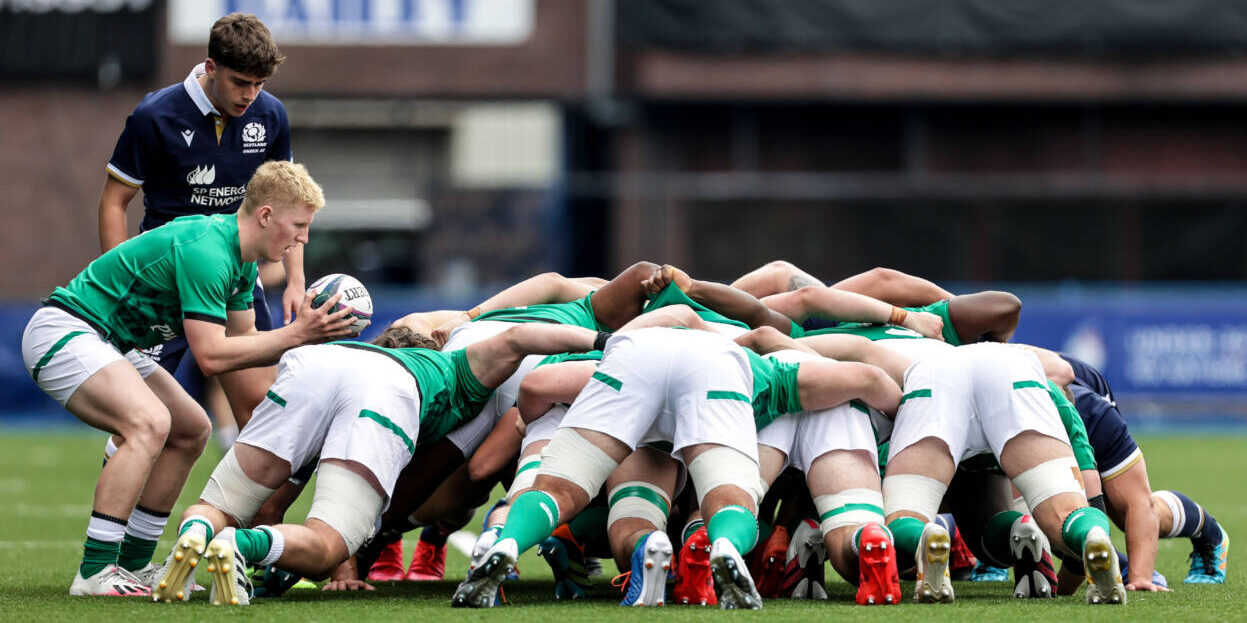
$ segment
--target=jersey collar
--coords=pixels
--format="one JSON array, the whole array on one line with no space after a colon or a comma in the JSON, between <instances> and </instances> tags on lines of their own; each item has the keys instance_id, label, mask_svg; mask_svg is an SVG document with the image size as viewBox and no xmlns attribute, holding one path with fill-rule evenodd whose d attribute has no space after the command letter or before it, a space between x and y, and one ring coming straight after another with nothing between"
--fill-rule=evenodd
<instances>
[{"instance_id":1,"label":"jersey collar","mask_svg":"<svg viewBox=\"0 0 1247 623\"><path fill-rule=\"evenodd\" d=\"M193 68L183 83L184 88L189 96L199 109L203 115L211 114L221 118L222 114L215 108L199 83L198 78L206 73L205 63L200 63Z\"/></svg>"}]
</instances>

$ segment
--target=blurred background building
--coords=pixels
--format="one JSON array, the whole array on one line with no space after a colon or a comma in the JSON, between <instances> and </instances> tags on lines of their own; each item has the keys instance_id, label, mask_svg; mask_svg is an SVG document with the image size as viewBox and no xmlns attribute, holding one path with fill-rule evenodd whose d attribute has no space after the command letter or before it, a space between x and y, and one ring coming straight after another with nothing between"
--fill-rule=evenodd
<instances>
[{"instance_id":1,"label":"blurred background building","mask_svg":"<svg viewBox=\"0 0 1247 623\"><path fill-rule=\"evenodd\" d=\"M607 276L638 259L677 263L700 277L728 280L772 259L786 259L830 281L880 265L920 274L958 291L1001 286L1022 294L1025 306L1019 338L1076 352L1102 366L1135 413L1236 415L1247 389L1247 114L1247 2L1240 0L888 0L0 0L0 216L4 218L0 294L9 304L0 373L10 404L42 404L11 346L38 298L73 276L98 253L96 208L106 162L126 117L146 92L180 80L205 56L208 27L232 10L256 13L268 24L288 60L266 87L289 107L295 154L324 186L330 205L317 218L308 252L308 276L349 271L370 286L385 314L467 304L493 289L544 270ZM142 205L130 207L134 231Z\"/></svg>"}]
</instances>

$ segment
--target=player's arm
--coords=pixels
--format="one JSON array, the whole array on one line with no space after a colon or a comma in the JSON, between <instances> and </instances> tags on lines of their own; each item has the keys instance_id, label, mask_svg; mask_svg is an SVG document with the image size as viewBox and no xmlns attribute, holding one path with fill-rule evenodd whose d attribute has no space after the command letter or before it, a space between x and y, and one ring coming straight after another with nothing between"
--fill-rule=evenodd
<instances>
[{"instance_id":1,"label":"player's arm","mask_svg":"<svg viewBox=\"0 0 1247 623\"><path fill-rule=\"evenodd\" d=\"M349 308L328 314L341 297L340 293L331 298L320 308L313 308L311 304L314 294L306 293L295 321L279 329L265 332L254 331L254 314L253 310L229 311L226 315L251 315L251 331L232 336L227 334L228 321L200 315L188 316L183 321L184 331L192 353L204 374L210 376L233 370L275 363L286 350L306 344L323 342L352 335Z\"/></svg>"},{"instance_id":2,"label":"player's arm","mask_svg":"<svg viewBox=\"0 0 1247 623\"><path fill-rule=\"evenodd\" d=\"M798 371L798 384L800 400L803 408L810 410L826 409L853 400L859 400L891 417L895 417L902 397L901 385L882 369L866 363L824 360L801 361Z\"/></svg>"},{"instance_id":3,"label":"player's arm","mask_svg":"<svg viewBox=\"0 0 1247 623\"><path fill-rule=\"evenodd\" d=\"M649 261L639 261L625 269L593 293L591 300L594 314L598 322L614 331L619 329L642 312L649 293L644 286L644 282L659 266Z\"/></svg>"},{"instance_id":4,"label":"player's arm","mask_svg":"<svg viewBox=\"0 0 1247 623\"><path fill-rule=\"evenodd\" d=\"M482 483L496 476L508 467L515 464L521 449L524 424L517 409L513 407L504 414L471 457L467 466L468 479L475 483Z\"/></svg>"},{"instance_id":5,"label":"player's arm","mask_svg":"<svg viewBox=\"0 0 1247 623\"><path fill-rule=\"evenodd\" d=\"M874 298L852 292L818 286L807 286L794 291L765 297L762 301L769 308L779 312L799 323L811 317L817 317L831 320L865 322L896 325L911 329L929 338L942 340L943 320L936 315L924 312L912 312Z\"/></svg>"},{"instance_id":6,"label":"player's arm","mask_svg":"<svg viewBox=\"0 0 1247 623\"><path fill-rule=\"evenodd\" d=\"M464 312L456 310L437 310L426 312L417 312L409 314L395 321L392 326L398 326L405 327L416 333L428 336L432 336L434 330L438 327Z\"/></svg>"},{"instance_id":7,"label":"player's arm","mask_svg":"<svg viewBox=\"0 0 1247 623\"><path fill-rule=\"evenodd\" d=\"M99 232L101 251L106 252L128 239L128 232L126 218L126 213L129 203L136 195L139 189L123 182L109 174L102 190L98 208Z\"/></svg>"},{"instance_id":8,"label":"player's arm","mask_svg":"<svg viewBox=\"0 0 1247 623\"><path fill-rule=\"evenodd\" d=\"M535 276L511 286L487 299L469 310L461 312L441 324L434 331L431 337L443 344L454 329L486 312L538 304L570 302L587 296L592 290L588 285L565 277L555 272L547 272Z\"/></svg>"},{"instance_id":9,"label":"player's arm","mask_svg":"<svg viewBox=\"0 0 1247 623\"><path fill-rule=\"evenodd\" d=\"M752 328L767 326L772 327L786 334L790 331L793 323L788 317L769 308L758 299L744 291L722 284L690 278L684 271L669 265L664 265L655 270L645 283L646 290L652 294L658 293L670 283L675 283L689 298L726 317L743 322Z\"/></svg>"},{"instance_id":10,"label":"player's arm","mask_svg":"<svg viewBox=\"0 0 1247 623\"><path fill-rule=\"evenodd\" d=\"M875 366L885 371L899 385L903 385L905 372L913 362L910 358L886 347L881 346L864 337L844 334L829 334L799 338L797 342L809 347L822 356L841 361L854 361Z\"/></svg>"},{"instance_id":11,"label":"player's arm","mask_svg":"<svg viewBox=\"0 0 1247 623\"><path fill-rule=\"evenodd\" d=\"M1151 503L1151 489L1144 460L1140 458L1138 462L1117 476L1102 482L1106 499L1111 508L1121 515L1130 567L1126 585L1127 590L1168 590L1151 583L1158 549L1159 522Z\"/></svg>"},{"instance_id":12,"label":"player's arm","mask_svg":"<svg viewBox=\"0 0 1247 623\"><path fill-rule=\"evenodd\" d=\"M1043 368L1045 376L1061 387L1065 387L1075 380L1075 374L1072 366L1055 352L1036 346L1013 343L1015 347L1030 351L1037 356Z\"/></svg>"},{"instance_id":13,"label":"player's arm","mask_svg":"<svg viewBox=\"0 0 1247 623\"><path fill-rule=\"evenodd\" d=\"M781 350L796 350L815 354L819 354L808 346L801 343L772 327L760 327L739 336L733 340L738 344L755 352L763 355Z\"/></svg>"},{"instance_id":14,"label":"player's arm","mask_svg":"<svg viewBox=\"0 0 1247 623\"><path fill-rule=\"evenodd\" d=\"M481 384L487 387L497 387L515 372L524 356L531 354L555 354L571 352L586 352L594 349L598 336L598 332L580 327L532 323L518 324L495 336L468 346L466 350L467 359L471 372Z\"/></svg>"},{"instance_id":15,"label":"player's arm","mask_svg":"<svg viewBox=\"0 0 1247 623\"><path fill-rule=\"evenodd\" d=\"M530 423L543 415L556 404L569 404L574 400L591 378L597 367L597 361L568 361L540 366L525 376L521 384L517 401L520 415L525 423Z\"/></svg>"},{"instance_id":16,"label":"player's arm","mask_svg":"<svg viewBox=\"0 0 1247 623\"><path fill-rule=\"evenodd\" d=\"M952 298L954 295L930 281L889 268L878 267L845 279L833 285L834 288L860 294L895 305L906 307L913 307L927 305L938 301Z\"/></svg>"},{"instance_id":17,"label":"player's arm","mask_svg":"<svg viewBox=\"0 0 1247 623\"><path fill-rule=\"evenodd\" d=\"M298 309L306 288L303 259L304 253L304 244L297 244L283 258L286 276L286 285L282 297L283 325L290 323L292 316Z\"/></svg>"}]
</instances>

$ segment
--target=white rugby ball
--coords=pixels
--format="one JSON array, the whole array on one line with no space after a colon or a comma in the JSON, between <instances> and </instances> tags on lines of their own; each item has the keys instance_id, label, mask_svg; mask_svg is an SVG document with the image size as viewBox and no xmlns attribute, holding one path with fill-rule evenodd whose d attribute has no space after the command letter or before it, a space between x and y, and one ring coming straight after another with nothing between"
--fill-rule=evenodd
<instances>
[{"instance_id":1,"label":"white rugby ball","mask_svg":"<svg viewBox=\"0 0 1247 623\"><path fill-rule=\"evenodd\" d=\"M354 320L351 326L352 330L357 333L361 332L371 324L373 309L373 303L369 293L361 282L350 275L342 274L330 274L316 280L309 288L317 293L312 302L313 307L320 308L325 302L336 294L341 293L341 297L333 309L327 311L331 313L339 311L346 307L352 308L351 316Z\"/></svg>"}]
</instances>

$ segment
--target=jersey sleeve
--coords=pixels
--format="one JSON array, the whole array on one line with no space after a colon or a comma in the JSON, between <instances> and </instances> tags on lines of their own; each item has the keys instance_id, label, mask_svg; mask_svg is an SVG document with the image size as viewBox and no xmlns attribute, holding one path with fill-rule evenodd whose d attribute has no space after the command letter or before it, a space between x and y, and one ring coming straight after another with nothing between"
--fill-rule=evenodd
<instances>
[{"instance_id":1,"label":"jersey sleeve","mask_svg":"<svg viewBox=\"0 0 1247 623\"><path fill-rule=\"evenodd\" d=\"M174 252L175 281L181 303L183 318L225 324L227 305L241 299L241 292L236 293L232 289L246 290L246 299L251 297L251 285L242 289L240 282L232 278L230 271L231 259L219 250L211 247L211 237L205 236L190 243L175 245Z\"/></svg>"},{"instance_id":2,"label":"jersey sleeve","mask_svg":"<svg viewBox=\"0 0 1247 623\"><path fill-rule=\"evenodd\" d=\"M108 173L123 183L136 188L141 187L148 176L156 155L159 151L159 137L152 117L141 104L127 119L125 127L119 137L107 166Z\"/></svg>"},{"instance_id":3,"label":"jersey sleeve","mask_svg":"<svg viewBox=\"0 0 1247 623\"><path fill-rule=\"evenodd\" d=\"M253 262L244 265L242 273L234 284L231 295L226 302L226 310L231 311L241 311L252 308L254 304L254 295L255 285L258 278L258 265Z\"/></svg>"},{"instance_id":4,"label":"jersey sleeve","mask_svg":"<svg viewBox=\"0 0 1247 623\"><path fill-rule=\"evenodd\" d=\"M287 112L283 104L278 102L274 111L277 127L277 131L266 156L266 160L279 160L292 161L293 157L290 136L290 126Z\"/></svg>"},{"instance_id":5,"label":"jersey sleeve","mask_svg":"<svg viewBox=\"0 0 1247 623\"><path fill-rule=\"evenodd\" d=\"M1049 392L1057 408L1060 418L1069 438L1069 441L1080 470L1095 470L1097 466L1094 450L1090 444L1085 425L1075 407L1057 387L1053 382L1048 381Z\"/></svg>"}]
</instances>

